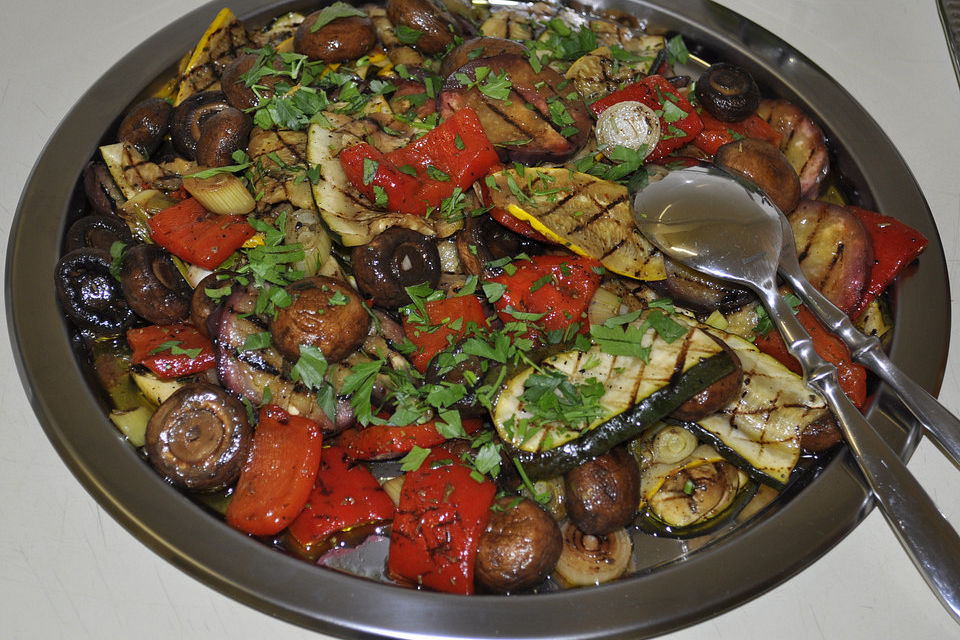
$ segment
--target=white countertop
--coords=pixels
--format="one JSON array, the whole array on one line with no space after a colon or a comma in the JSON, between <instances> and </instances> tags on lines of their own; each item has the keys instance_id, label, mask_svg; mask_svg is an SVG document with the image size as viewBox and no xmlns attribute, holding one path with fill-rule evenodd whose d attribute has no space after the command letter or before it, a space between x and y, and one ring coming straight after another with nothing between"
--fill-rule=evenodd
<instances>
[{"instance_id":1,"label":"white countertop","mask_svg":"<svg viewBox=\"0 0 960 640\"><path fill-rule=\"evenodd\" d=\"M258 612L213 591L161 559L115 523L78 484L47 441L27 401L14 365L4 326L0 357L6 363L0 374L0 500L0 638L120 638L325 638ZM722 0L724 4L786 39L832 75L869 111L901 151L922 189L937 221L950 272L953 326L957 326L960 279L960 185L956 165L960 140L960 97L933 0ZM200 5L200 0L33 0L6 4L0 27L0 231L7 236L23 185L46 140L86 87L126 52L169 21ZM669 636L671 640L710 637L714 640L837 638L960 638L960 632L928 590L876 510L860 527L809 569L766 594L726 614ZM930 443L923 441L909 465L953 524L960 529L960 474ZM954 344L940 397L954 413L960 412L960 353Z\"/></svg>"}]
</instances>

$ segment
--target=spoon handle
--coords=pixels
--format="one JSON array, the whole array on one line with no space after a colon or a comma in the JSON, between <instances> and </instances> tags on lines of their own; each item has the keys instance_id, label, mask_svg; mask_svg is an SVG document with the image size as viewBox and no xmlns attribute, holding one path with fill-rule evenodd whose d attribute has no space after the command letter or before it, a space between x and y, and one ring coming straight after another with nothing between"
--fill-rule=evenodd
<instances>
[{"instance_id":1,"label":"spoon handle","mask_svg":"<svg viewBox=\"0 0 960 640\"><path fill-rule=\"evenodd\" d=\"M812 339L781 297L772 280L756 288L762 296L769 315L780 331L789 349L801 364L809 386L819 391L835 415L851 451L890 526L931 589L954 618L960 623L960 537L897 455L877 433L839 387L836 367L819 356L813 348Z\"/></svg>"},{"instance_id":2,"label":"spoon handle","mask_svg":"<svg viewBox=\"0 0 960 640\"><path fill-rule=\"evenodd\" d=\"M866 336L856 329L849 317L834 305L807 281L795 260L781 259L780 272L809 309L849 346L853 360L862 364L875 373L894 390L901 400L917 419L926 433L956 465L960 466L960 420L950 412L929 393L905 374L889 360L877 338L873 336ZM786 242L783 256L787 257Z\"/></svg>"}]
</instances>

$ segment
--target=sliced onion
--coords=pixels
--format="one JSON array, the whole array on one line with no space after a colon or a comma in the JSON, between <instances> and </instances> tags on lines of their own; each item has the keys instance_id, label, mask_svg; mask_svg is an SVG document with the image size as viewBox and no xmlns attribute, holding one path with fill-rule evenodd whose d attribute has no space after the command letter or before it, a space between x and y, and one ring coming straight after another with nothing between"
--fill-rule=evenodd
<instances>
[{"instance_id":1,"label":"sliced onion","mask_svg":"<svg viewBox=\"0 0 960 640\"><path fill-rule=\"evenodd\" d=\"M564 546L553 574L568 587L597 585L615 580L625 573L629 567L632 551L632 542L625 528L603 536L586 535L570 522L563 527Z\"/></svg>"}]
</instances>

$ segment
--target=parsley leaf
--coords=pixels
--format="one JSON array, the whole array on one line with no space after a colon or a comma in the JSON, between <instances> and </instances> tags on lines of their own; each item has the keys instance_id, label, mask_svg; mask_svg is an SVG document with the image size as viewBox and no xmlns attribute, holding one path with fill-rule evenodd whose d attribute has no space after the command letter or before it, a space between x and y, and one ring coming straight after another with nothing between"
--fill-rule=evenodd
<instances>
[{"instance_id":1,"label":"parsley leaf","mask_svg":"<svg viewBox=\"0 0 960 640\"><path fill-rule=\"evenodd\" d=\"M367 13L342 1L338 1L321 10L313 24L310 28L310 32L314 33L334 20L345 17L355 16L366 17Z\"/></svg>"}]
</instances>

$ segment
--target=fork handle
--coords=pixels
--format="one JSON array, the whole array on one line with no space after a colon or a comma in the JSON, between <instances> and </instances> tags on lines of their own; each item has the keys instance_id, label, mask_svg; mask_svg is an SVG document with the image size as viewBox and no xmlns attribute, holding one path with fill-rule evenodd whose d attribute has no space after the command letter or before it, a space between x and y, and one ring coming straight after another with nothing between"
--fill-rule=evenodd
<instances>
[{"instance_id":1,"label":"fork handle","mask_svg":"<svg viewBox=\"0 0 960 640\"><path fill-rule=\"evenodd\" d=\"M762 296L769 315L781 333L788 348L801 364L807 384L821 394L836 417L851 452L892 530L929 586L956 622L960 622L960 537L902 461L850 401L839 386L836 367L819 356L813 348L812 339L779 294L772 280L755 288Z\"/></svg>"},{"instance_id":2,"label":"fork handle","mask_svg":"<svg viewBox=\"0 0 960 640\"><path fill-rule=\"evenodd\" d=\"M862 364L881 378L899 397L904 404L916 418L926 433L956 465L960 467L960 420L924 389L893 364L884 351L879 340L873 336L866 336L855 328L849 317L839 309L808 282L806 278L788 265L780 264L780 273L787 281L810 310L849 346L853 360Z\"/></svg>"}]
</instances>

